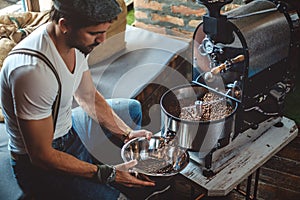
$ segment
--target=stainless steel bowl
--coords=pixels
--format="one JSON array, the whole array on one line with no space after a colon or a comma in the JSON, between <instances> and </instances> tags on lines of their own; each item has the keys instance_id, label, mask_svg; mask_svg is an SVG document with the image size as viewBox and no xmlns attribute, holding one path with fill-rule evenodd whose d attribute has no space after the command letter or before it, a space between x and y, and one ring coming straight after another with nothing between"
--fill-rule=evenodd
<instances>
[{"instance_id":1,"label":"stainless steel bowl","mask_svg":"<svg viewBox=\"0 0 300 200\"><path fill-rule=\"evenodd\" d=\"M128 142L122 147L121 154L122 159L126 162L136 159L139 163L133 169L139 173L142 173L148 176L159 177L164 176L164 177L176 175L178 173L186 167L189 161L189 157L188 153L186 149L182 148L162 137L158 136L154 136L149 140L143 137L144 138L135 138Z\"/></svg>"}]
</instances>

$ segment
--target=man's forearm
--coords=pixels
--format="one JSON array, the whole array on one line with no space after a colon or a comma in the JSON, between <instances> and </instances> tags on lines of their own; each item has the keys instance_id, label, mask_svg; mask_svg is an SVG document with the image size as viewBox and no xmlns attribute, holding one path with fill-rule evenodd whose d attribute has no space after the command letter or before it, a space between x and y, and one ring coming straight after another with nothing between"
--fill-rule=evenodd
<instances>
[{"instance_id":1,"label":"man's forearm","mask_svg":"<svg viewBox=\"0 0 300 200\"><path fill-rule=\"evenodd\" d=\"M44 169L48 170L61 172L66 173L73 175L89 178L91 178L95 176L97 172L97 166L84 161L82 161L71 155L54 149L51 150L44 153L40 152L39 156L35 156L32 160L33 164Z\"/></svg>"}]
</instances>

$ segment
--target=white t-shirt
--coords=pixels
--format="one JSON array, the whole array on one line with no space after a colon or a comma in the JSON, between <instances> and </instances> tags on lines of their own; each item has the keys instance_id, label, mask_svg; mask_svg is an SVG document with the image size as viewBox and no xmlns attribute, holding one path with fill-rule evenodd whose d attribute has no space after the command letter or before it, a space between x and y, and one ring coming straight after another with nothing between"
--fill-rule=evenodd
<instances>
[{"instance_id":1,"label":"white t-shirt","mask_svg":"<svg viewBox=\"0 0 300 200\"><path fill-rule=\"evenodd\" d=\"M33 120L43 119L52 115L52 106L58 91L58 85L57 80L51 70L43 61L38 58L26 55L18 54L9 56L5 61L1 73L1 95L2 107L5 118L6 129L10 137L9 146L10 150L19 153L26 153L25 147L16 120L16 116L22 119ZM80 83L84 71L89 70L85 56L76 49L76 65L73 73L70 72L57 50L46 30L47 24L44 24L19 43L15 48L28 48L37 50L44 54L52 63L56 70L60 78L62 85L62 90L61 99L56 127L54 135L54 139L65 135L72 126L71 115L73 96Z\"/></svg>"}]
</instances>

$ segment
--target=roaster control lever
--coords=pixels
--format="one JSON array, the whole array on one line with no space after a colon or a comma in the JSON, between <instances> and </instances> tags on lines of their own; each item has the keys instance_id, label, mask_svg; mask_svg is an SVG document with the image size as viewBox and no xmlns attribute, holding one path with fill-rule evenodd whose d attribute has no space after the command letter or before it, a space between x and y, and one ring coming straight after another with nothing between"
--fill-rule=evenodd
<instances>
[{"instance_id":1,"label":"roaster control lever","mask_svg":"<svg viewBox=\"0 0 300 200\"><path fill-rule=\"evenodd\" d=\"M233 64L244 61L245 58L244 55L238 55L237 57L230 59L221 64L220 65L213 68L208 72L207 71L204 75L204 79L209 82L213 79L214 75L215 75L219 74L222 70L226 70L225 71L229 69L233 66Z\"/></svg>"}]
</instances>

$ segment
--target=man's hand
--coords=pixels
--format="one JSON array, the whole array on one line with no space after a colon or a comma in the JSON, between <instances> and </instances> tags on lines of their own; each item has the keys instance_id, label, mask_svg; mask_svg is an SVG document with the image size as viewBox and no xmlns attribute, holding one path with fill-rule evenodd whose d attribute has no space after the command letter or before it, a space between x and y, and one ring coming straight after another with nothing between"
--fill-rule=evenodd
<instances>
[{"instance_id":1,"label":"man's hand","mask_svg":"<svg viewBox=\"0 0 300 200\"><path fill-rule=\"evenodd\" d=\"M130 140L137 137L146 137L149 141L151 137L152 137L153 133L147 130L141 129L143 130L134 130L129 133L128 137L125 138L124 143L128 142Z\"/></svg>"},{"instance_id":2,"label":"man's hand","mask_svg":"<svg viewBox=\"0 0 300 200\"><path fill-rule=\"evenodd\" d=\"M116 182L128 187L134 187L151 186L155 186L155 183L148 178L143 177L144 180L138 179L138 174L136 173L135 172L133 176L130 172L130 169L136 165L137 163L136 159L128 162L120 164L115 166L116 168L116 175L115 182Z\"/></svg>"}]
</instances>

